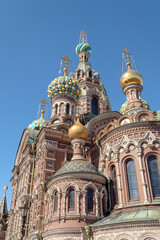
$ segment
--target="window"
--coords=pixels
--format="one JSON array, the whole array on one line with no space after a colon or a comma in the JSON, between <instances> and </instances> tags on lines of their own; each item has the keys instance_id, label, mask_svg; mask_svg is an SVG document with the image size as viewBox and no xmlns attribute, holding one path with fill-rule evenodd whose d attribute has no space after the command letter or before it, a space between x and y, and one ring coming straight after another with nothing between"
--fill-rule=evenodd
<instances>
[{"instance_id":1,"label":"window","mask_svg":"<svg viewBox=\"0 0 160 240\"><path fill-rule=\"evenodd\" d=\"M130 161L129 159L126 165L127 176L128 182L129 198L130 200L134 200L139 199L139 195L137 182L136 173L134 161L130 159Z\"/></svg>"},{"instance_id":2,"label":"window","mask_svg":"<svg viewBox=\"0 0 160 240\"><path fill-rule=\"evenodd\" d=\"M69 191L68 204L68 208L69 210L73 210L75 207L75 190L74 189L70 189Z\"/></svg>"},{"instance_id":3,"label":"window","mask_svg":"<svg viewBox=\"0 0 160 240\"><path fill-rule=\"evenodd\" d=\"M148 158L148 165L150 177L152 189L153 195L153 197L160 197L160 169L158 167L158 163L156 157L152 156Z\"/></svg>"},{"instance_id":4,"label":"window","mask_svg":"<svg viewBox=\"0 0 160 240\"><path fill-rule=\"evenodd\" d=\"M95 98L93 98L91 102L92 112L92 114L97 115L98 115L98 100Z\"/></svg>"},{"instance_id":5,"label":"window","mask_svg":"<svg viewBox=\"0 0 160 240\"><path fill-rule=\"evenodd\" d=\"M55 194L55 198L54 211L56 212L58 209L58 192L56 190Z\"/></svg>"},{"instance_id":6,"label":"window","mask_svg":"<svg viewBox=\"0 0 160 240\"><path fill-rule=\"evenodd\" d=\"M89 212L93 211L93 191L90 189L88 189L87 192L87 202L88 210Z\"/></svg>"},{"instance_id":7,"label":"window","mask_svg":"<svg viewBox=\"0 0 160 240\"><path fill-rule=\"evenodd\" d=\"M59 114L58 113L58 105L56 103L55 108L55 115Z\"/></svg>"},{"instance_id":8,"label":"window","mask_svg":"<svg viewBox=\"0 0 160 240\"><path fill-rule=\"evenodd\" d=\"M66 106L66 114L69 114L70 109L70 105L68 103Z\"/></svg>"},{"instance_id":9,"label":"window","mask_svg":"<svg viewBox=\"0 0 160 240\"><path fill-rule=\"evenodd\" d=\"M89 71L89 77L92 78L92 73L93 72Z\"/></svg>"},{"instance_id":10,"label":"window","mask_svg":"<svg viewBox=\"0 0 160 240\"><path fill-rule=\"evenodd\" d=\"M118 199L117 186L116 171L116 169L114 165L111 167L112 180L113 186L113 205L117 204L118 203Z\"/></svg>"}]
</instances>

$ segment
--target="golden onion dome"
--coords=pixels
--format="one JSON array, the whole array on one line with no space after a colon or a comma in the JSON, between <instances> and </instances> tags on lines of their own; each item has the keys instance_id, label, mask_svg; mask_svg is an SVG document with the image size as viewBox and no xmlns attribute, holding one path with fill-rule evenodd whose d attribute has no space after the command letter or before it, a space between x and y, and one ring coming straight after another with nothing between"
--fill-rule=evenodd
<instances>
[{"instance_id":1,"label":"golden onion dome","mask_svg":"<svg viewBox=\"0 0 160 240\"><path fill-rule=\"evenodd\" d=\"M79 116L77 119L77 121L69 130L68 134L70 139L72 140L76 138L78 138L86 140L88 136L88 132L86 127L81 124L79 120Z\"/></svg>"},{"instance_id":2,"label":"golden onion dome","mask_svg":"<svg viewBox=\"0 0 160 240\"><path fill-rule=\"evenodd\" d=\"M120 81L120 85L122 88L123 90L124 88L125 87L132 84L138 84L142 86L143 84L143 79L142 75L138 72L130 69L128 69L128 71L124 73L121 77Z\"/></svg>"}]
</instances>

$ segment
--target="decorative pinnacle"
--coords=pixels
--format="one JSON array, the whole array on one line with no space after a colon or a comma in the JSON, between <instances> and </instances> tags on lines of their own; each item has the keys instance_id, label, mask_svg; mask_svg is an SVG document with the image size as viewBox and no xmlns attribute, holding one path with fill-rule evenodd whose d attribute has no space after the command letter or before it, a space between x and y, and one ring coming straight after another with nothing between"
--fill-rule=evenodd
<instances>
[{"instance_id":1,"label":"decorative pinnacle","mask_svg":"<svg viewBox=\"0 0 160 240\"><path fill-rule=\"evenodd\" d=\"M4 187L5 193L8 188L7 184L5 187L4 185Z\"/></svg>"},{"instance_id":2,"label":"decorative pinnacle","mask_svg":"<svg viewBox=\"0 0 160 240\"><path fill-rule=\"evenodd\" d=\"M127 66L129 71L131 68L131 66L130 68L131 64L130 59L132 55L133 57L133 54L129 53L128 49L127 48L121 51L126 54L125 58L127 59Z\"/></svg>"},{"instance_id":3,"label":"decorative pinnacle","mask_svg":"<svg viewBox=\"0 0 160 240\"><path fill-rule=\"evenodd\" d=\"M86 35L85 31L82 30L80 33L80 42L84 42L82 43L87 42L87 33Z\"/></svg>"},{"instance_id":4,"label":"decorative pinnacle","mask_svg":"<svg viewBox=\"0 0 160 240\"><path fill-rule=\"evenodd\" d=\"M44 109L47 104L48 104L45 99L42 99L42 101L38 101L42 103L42 107L41 105L42 109L41 112L41 117L44 118Z\"/></svg>"},{"instance_id":5,"label":"decorative pinnacle","mask_svg":"<svg viewBox=\"0 0 160 240\"><path fill-rule=\"evenodd\" d=\"M68 56L64 56L63 58L61 57L62 60L64 60L64 76L67 76L67 71L68 73L67 65L70 64L68 63L72 61L70 60L69 60Z\"/></svg>"}]
</instances>

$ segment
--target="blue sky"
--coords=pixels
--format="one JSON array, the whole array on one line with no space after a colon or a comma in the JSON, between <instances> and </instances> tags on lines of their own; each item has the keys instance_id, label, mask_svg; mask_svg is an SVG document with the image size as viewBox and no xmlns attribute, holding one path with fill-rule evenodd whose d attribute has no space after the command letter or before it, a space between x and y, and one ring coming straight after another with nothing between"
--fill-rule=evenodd
<instances>
[{"instance_id":1,"label":"blue sky","mask_svg":"<svg viewBox=\"0 0 160 240\"><path fill-rule=\"evenodd\" d=\"M158 98L159 93L160 39L160 0L136 0L132 1L124 0L80 0L14 0L0 0L0 80L1 86L0 91L1 119L0 117L1 135L0 141L1 151L0 188L0 199L4 192L3 187L7 184L9 188L7 192L8 205L10 205L12 189L11 188L10 180L17 150L23 129L27 127L37 116L39 102L43 97L49 102L47 95L47 90L48 84L58 75L60 58L67 54L72 61L72 71L74 71L78 62L78 58L75 53L75 48L79 41L80 30L84 30L88 35L88 41L92 48L92 53L90 58L90 62L95 71L98 71L103 82L110 99L112 110L119 110L121 106L126 100L119 84L119 80L121 76L121 49L128 48L133 55L135 61L139 71L143 75L144 81L144 89L142 93L142 98L148 101L152 110L156 111L160 109ZM50 116L50 110L51 104L49 104L48 118Z\"/></svg>"}]
</instances>

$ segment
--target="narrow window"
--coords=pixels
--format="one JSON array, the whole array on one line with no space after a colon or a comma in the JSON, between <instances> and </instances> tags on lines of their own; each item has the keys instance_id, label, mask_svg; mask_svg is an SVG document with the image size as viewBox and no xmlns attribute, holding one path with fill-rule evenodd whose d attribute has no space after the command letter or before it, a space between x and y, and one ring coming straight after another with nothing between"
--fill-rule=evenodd
<instances>
[{"instance_id":1,"label":"narrow window","mask_svg":"<svg viewBox=\"0 0 160 240\"><path fill-rule=\"evenodd\" d=\"M66 107L66 114L69 114L70 108L69 104L67 104Z\"/></svg>"},{"instance_id":2,"label":"narrow window","mask_svg":"<svg viewBox=\"0 0 160 240\"><path fill-rule=\"evenodd\" d=\"M80 71L77 71L77 78L80 78Z\"/></svg>"},{"instance_id":3,"label":"narrow window","mask_svg":"<svg viewBox=\"0 0 160 240\"><path fill-rule=\"evenodd\" d=\"M97 115L98 115L98 100L96 98L92 98L91 104L92 110L92 114Z\"/></svg>"},{"instance_id":4,"label":"narrow window","mask_svg":"<svg viewBox=\"0 0 160 240\"><path fill-rule=\"evenodd\" d=\"M129 198L130 200L134 200L139 199L139 195L137 181L135 166L134 162L133 160L129 160L126 165L127 176L128 182Z\"/></svg>"},{"instance_id":5,"label":"narrow window","mask_svg":"<svg viewBox=\"0 0 160 240\"><path fill-rule=\"evenodd\" d=\"M118 198L117 185L116 170L115 166L113 165L111 168L112 179L113 187L113 205L117 204L118 202Z\"/></svg>"},{"instance_id":6,"label":"narrow window","mask_svg":"<svg viewBox=\"0 0 160 240\"><path fill-rule=\"evenodd\" d=\"M88 211L91 212L93 211L93 191L90 189L88 189L87 192L87 201Z\"/></svg>"},{"instance_id":7,"label":"narrow window","mask_svg":"<svg viewBox=\"0 0 160 240\"><path fill-rule=\"evenodd\" d=\"M69 210L73 210L75 207L75 193L74 189L70 189L69 192L68 204L68 208Z\"/></svg>"},{"instance_id":8,"label":"narrow window","mask_svg":"<svg viewBox=\"0 0 160 240\"><path fill-rule=\"evenodd\" d=\"M59 114L58 113L58 105L56 103L55 108L55 115Z\"/></svg>"},{"instance_id":9,"label":"narrow window","mask_svg":"<svg viewBox=\"0 0 160 240\"><path fill-rule=\"evenodd\" d=\"M55 213L58 209L58 192L56 190L55 197L55 202L54 207Z\"/></svg>"},{"instance_id":10,"label":"narrow window","mask_svg":"<svg viewBox=\"0 0 160 240\"><path fill-rule=\"evenodd\" d=\"M89 77L92 78L92 73L93 72L89 71Z\"/></svg>"},{"instance_id":11,"label":"narrow window","mask_svg":"<svg viewBox=\"0 0 160 240\"><path fill-rule=\"evenodd\" d=\"M150 177L152 189L153 195L153 197L160 197L160 169L158 167L158 163L156 157L152 156L148 158L148 165Z\"/></svg>"}]
</instances>

